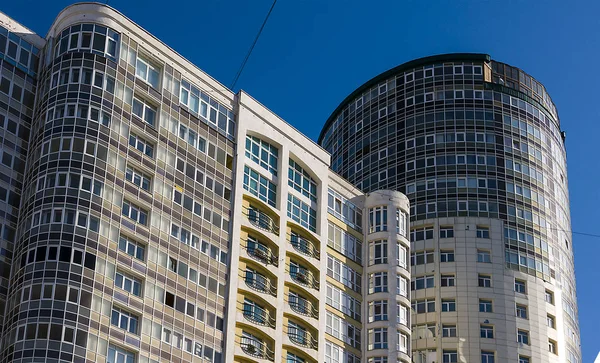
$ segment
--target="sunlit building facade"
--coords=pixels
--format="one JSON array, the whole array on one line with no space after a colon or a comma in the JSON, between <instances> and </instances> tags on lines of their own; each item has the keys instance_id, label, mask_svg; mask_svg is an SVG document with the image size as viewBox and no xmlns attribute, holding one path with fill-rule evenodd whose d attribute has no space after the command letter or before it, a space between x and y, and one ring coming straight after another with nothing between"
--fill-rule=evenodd
<instances>
[{"instance_id":1,"label":"sunlit building facade","mask_svg":"<svg viewBox=\"0 0 600 363\"><path fill-rule=\"evenodd\" d=\"M350 94L329 117L321 133L318 143L331 153L333 170L366 193L380 189L396 190L408 195L411 207L411 246L412 360L419 363L486 362L581 362L564 138L555 106L542 84L520 69L494 60L483 54L449 54L414 60L378 75Z\"/></svg>"},{"instance_id":2,"label":"sunlit building facade","mask_svg":"<svg viewBox=\"0 0 600 363\"><path fill-rule=\"evenodd\" d=\"M0 13L0 112L2 153L0 157L0 221L2 225L0 263L1 362L195 362L378 363L411 361L409 204L407 197L397 191L379 190L365 194L331 171L328 153L241 90L236 95L113 8L95 3L82 3L67 7L58 15L44 39Z\"/></svg>"}]
</instances>

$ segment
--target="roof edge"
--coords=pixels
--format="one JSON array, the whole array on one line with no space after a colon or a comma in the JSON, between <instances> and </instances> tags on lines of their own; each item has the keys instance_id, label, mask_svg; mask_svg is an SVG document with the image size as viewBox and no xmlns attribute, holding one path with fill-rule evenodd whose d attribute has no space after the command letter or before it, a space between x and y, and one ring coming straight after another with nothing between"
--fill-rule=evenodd
<instances>
[{"instance_id":1,"label":"roof edge","mask_svg":"<svg viewBox=\"0 0 600 363\"><path fill-rule=\"evenodd\" d=\"M332 123L335 115L339 113L347 103L369 88L373 85L396 74L412 68L427 64L450 61L466 60L467 61L480 61L491 62L491 56L483 53L448 53L424 57L408 61L402 64L388 70L372 78L356 89L341 102L331 114L323 126L318 139L317 143L321 144L325 131Z\"/></svg>"}]
</instances>

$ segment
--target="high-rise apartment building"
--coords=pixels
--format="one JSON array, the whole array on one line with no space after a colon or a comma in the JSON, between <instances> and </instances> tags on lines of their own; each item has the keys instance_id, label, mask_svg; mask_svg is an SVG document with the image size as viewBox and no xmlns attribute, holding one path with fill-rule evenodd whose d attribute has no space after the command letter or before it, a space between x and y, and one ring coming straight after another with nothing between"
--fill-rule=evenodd
<instances>
[{"instance_id":1,"label":"high-rise apartment building","mask_svg":"<svg viewBox=\"0 0 600 363\"><path fill-rule=\"evenodd\" d=\"M483 54L450 54L414 60L378 75L351 93L329 117L318 141L332 156L332 169L365 192L381 189L401 191L408 196L411 206L411 237L412 359L416 363L450 362L581 362L564 138L555 106L543 85L522 70L494 60Z\"/></svg>"},{"instance_id":2,"label":"high-rise apartment building","mask_svg":"<svg viewBox=\"0 0 600 363\"><path fill-rule=\"evenodd\" d=\"M358 363L411 362L408 198L397 191L377 190L366 195L330 170L330 155L245 93L233 93L137 25L107 5L84 3L67 7L58 16L43 39L0 13L0 180L2 239L0 246L0 309L1 313L0 362L215 362Z\"/></svg>"},{"instance_id":3,"label":"high-rise apartment building","mask_svg":"<svg viewBox=\"0 0 600 363\"><path fill-rule=\"evenodd\" d=\"M29 148L30 132L34 115L34 101L37 89L39 54L40 50L44 45L44 40L14 21L2 16L0 22L0 151L0 229L0 330L1 332L10 278L10 271L15 250L15 243L21 196L23 189L26 159Z\"/></svg>"}]
</instances>

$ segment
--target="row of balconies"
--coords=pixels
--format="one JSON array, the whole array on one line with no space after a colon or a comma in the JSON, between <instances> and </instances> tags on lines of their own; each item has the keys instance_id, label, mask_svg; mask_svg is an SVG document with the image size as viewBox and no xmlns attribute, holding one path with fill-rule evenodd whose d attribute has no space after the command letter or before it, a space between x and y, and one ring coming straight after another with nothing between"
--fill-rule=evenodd
<instances>
[{"instance_id":1,"label":"row of balconies","mask_svg":"<svg viewBox=\"0 0 600 363\"><path fill-rule=\"evenodd\" d=\"M285 283L283 317L283 340L284 350L292 349L296 353L306 357L306 362L315 361L318 347L318 331L314 328L319 317L318 300L320 286L319 275L320 245L319 240L301 226L290 223L286 232L289 245L285 258L280 255L277 241L280 234L280 216L271 208L245 195L245 200L243 214L247 219L247 225L242 227L240 265L240 277L245 282L239 285L237 309L239 314L236 325L236 336L240 351L236 355L243 360L250 359L271 361L275 361L275 330L277 326L276 310L277 284L280 263L285 263L285 272L288 277Z\"/></svg>"},{"instance_id":2,"label":"row of balconies","mask_svg":"<svg viewBox=\"0 0 600 363\"><path fill-rule=\"evenodd\" d=\"M270 361L274 361L275 351L274 346L275 342L273 337L268 337L257 331L245 326L240 325L237 329L239 333L236 336L236 340L240 347L241 351L253 358ZM318 340L317 336L306 329L292 322L284 326L285 336L291 345L295 345L302 351L305 349L316 351L318 348Z\"/></svg>"},{"instance_id":3,"label":"row of balconies","mask_svg":"<svg viewBox=\"0 0 600 363\"><path fill-rule=\"evenodd\" d=\"M275 219L269 213L267 207L263 210L259 206L243 207L243 213L244 213L251 225L262 231L268 232L279 236L279 225ZM318 241L313 241L293 230L288 235L288 240L295 251L302 255L319 260L320 256ZM277 256L270 247L260 243L255 246L251 244L242 247L248 248L248 254L252 253L256 258L261 260L267 264L273 264L277 266L276 262L273 263ZM269 258L274 256L275 259ZM256 247L257 251L252 247Z\"/></svg>"}]
</instances>

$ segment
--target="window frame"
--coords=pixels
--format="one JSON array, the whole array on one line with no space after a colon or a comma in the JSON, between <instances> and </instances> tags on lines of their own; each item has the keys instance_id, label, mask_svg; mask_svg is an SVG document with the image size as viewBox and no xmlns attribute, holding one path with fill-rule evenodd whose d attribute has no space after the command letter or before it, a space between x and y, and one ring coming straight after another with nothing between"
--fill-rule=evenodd
<instances>
[{"instance_id":1,"label":"window frame","mask_svg":"<svg viewBox=\"0 0 600 363\"><path fill-rule=\"evenodd\" d=\"M143 81L152 87L156 90L160 90L161 88L160 81L162 77L162 69L154 64L153 62L149 61L147 57L143 55L138 51L136 59L135 70L135 77ZM137 72L139 67L138 63L142 63L146 68L146 76L144 77ZM156 84L153 83L150 78L151 73L156 75Z\"/></svg>"},{"instance_id":2,"label":"window frame","mask_svg":"<svg viewBox=\"0 0 600 363\"><path fill-rule=\"evenodd\" d=\"M131 114L136 116L149 125L156 129L157 125L159 111L159 107L155 106L143 99L138 97L134 96L132 102L131 110ZM141 107L141 114L136 113L136 107Z\"/></svg>"}]
</instances>

